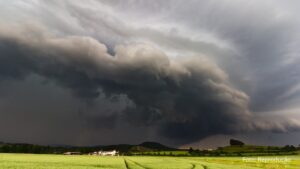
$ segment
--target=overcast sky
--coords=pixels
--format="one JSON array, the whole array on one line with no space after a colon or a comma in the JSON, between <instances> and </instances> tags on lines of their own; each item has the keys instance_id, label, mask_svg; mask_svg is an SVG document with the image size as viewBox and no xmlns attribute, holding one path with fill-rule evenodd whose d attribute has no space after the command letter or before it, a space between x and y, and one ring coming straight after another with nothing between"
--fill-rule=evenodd
<instances>
[{"instance_id":1,"label":"overcast sky","mask_svg":"<svg viewBox=\"0 0 300 169\"><path fill-rule=\"evenodd\" d=\"M220 140L217 144L222 144L230 137L240 138L252 144L262 144L279 145L300 143L299 131L300 127L300 66L300 26L299 1L261 0L244 1L240 0L189 0L156 0L150 1L132 0L56 0L1 0L0 16L0 140L8 142L21 142L45 144L93 145L123 143L139 143L143 141L157 141L174 146L197 145L209 146L206 140Z\"/></svg>"}]
</instances>

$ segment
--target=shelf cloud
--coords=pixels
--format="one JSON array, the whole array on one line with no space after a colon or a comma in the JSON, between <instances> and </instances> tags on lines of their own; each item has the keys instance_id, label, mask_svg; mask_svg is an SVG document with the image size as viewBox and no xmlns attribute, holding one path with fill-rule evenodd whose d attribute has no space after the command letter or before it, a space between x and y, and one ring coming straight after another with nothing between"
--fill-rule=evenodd
<instances>
[{"instance_id":1,"label":"shelf cloud","mask_svg":"<svg viewBox=\"0 0 300 169\"><path fill-rule=\"evenodd\" d=\"M18 0L13 3L8 1L0 2L8 8L0 12L0 45L0 91L4 93L0 100L0 126L6 130L2 139L42 143L57 142L69 144L107 144L111 138L116 142L134 142L143 138L161 140L179 145L194 142L213 135L263 131L280 132L297 132L300 126L299 117L283 114L288 110L297 107L298 93L298 67L299 24L292 4L282 4L278 1L252 1L243 6L240 1L225 1L219 2L212 0L204 2L192 1L153 1L149 2L139 1L103 1L89 0L85 3L78 1L26 1ZM17 136L16 129L28 133L28 128L39 134L36 136ZM80 137L66 134L76 131ZM11 130L7 126L11 126L14 121L18 121ZM52 97L59 97L56 102ZM41 140L38 135L45 135ZM126 132L127 138L123 138Z\"/></svg>"}]
</instances>

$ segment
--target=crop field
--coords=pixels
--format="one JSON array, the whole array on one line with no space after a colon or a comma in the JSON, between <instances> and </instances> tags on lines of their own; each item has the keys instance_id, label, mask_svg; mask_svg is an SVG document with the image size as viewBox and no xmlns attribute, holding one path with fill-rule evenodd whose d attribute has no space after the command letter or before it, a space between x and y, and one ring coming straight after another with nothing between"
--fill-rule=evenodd
<instances>
[{"instance_id":1,"label":"crop field","mask_svg":"<svg viewBox=\"0 0 300 169\"><path fill-rule=\"evenodd\" d=\"M282 156L274 157L276 156L264 157L199 157L155 157L127 156L111 157L89 156L84 155L76 156L52 155L15 154L0 154L0 168L3 169L300 169L300 156Z\"/></svg>"}]
</instances>

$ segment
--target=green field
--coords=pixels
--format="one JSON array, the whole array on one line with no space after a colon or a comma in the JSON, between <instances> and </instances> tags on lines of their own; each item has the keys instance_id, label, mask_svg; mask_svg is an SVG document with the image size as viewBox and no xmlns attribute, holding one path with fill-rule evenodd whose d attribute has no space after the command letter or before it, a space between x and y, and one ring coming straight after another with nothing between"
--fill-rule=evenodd
<instances>
[{"instance_id":1,"label":"green field","mask_svg":"<svg viewBox=\"0 0 300 169\"><path fill-rule=\"evenodd\" d=\"M48 155L18 154L0 154L0 168L3 169L257 169L261 168L266 169L300 169L300 156L282 156L274 157L276 156L268 157L249 157L245 158L239 157L171 157L151 157L129 156L110 157L88 156L84 155L80 156Z\"/></svg>"}]
</instances>

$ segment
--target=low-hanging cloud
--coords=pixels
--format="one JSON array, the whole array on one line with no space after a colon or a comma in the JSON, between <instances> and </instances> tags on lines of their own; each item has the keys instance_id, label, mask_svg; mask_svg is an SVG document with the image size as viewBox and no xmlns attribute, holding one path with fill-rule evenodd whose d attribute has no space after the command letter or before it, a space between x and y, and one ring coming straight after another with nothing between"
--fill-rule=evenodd
<instances>
[{"instance_id":1,"label":"low-hanging cloud","mask_svg":"<svg viewBox=\"0 0 300 169\"><path fill-rule=\"evenodd\" d=\"M21 80L32 74L38 75L55 82L56 84L72 91L75 96L91 103L103 94L113 101L114 96L122 106L112 113L101 116L83 116L92 127L114 127L113 123L128 123L134 126L153 128L157 135L178 140L183 143L194 141L211 135L236 133L243 131L269 130L280 131L297 130L299 126L298 122L287 119L273 121L266 118L258 118L249 111L249 96L231 85L227 74L216 64L205 56L177 57L170 57L161 50L146 43L139 43L121 44L116 46L112 55L104 44L91 37L85 36L56 35L40 24L23 24L1 25L0 30L0 80L14 79Z\"/></svg>"}]
</instances>

